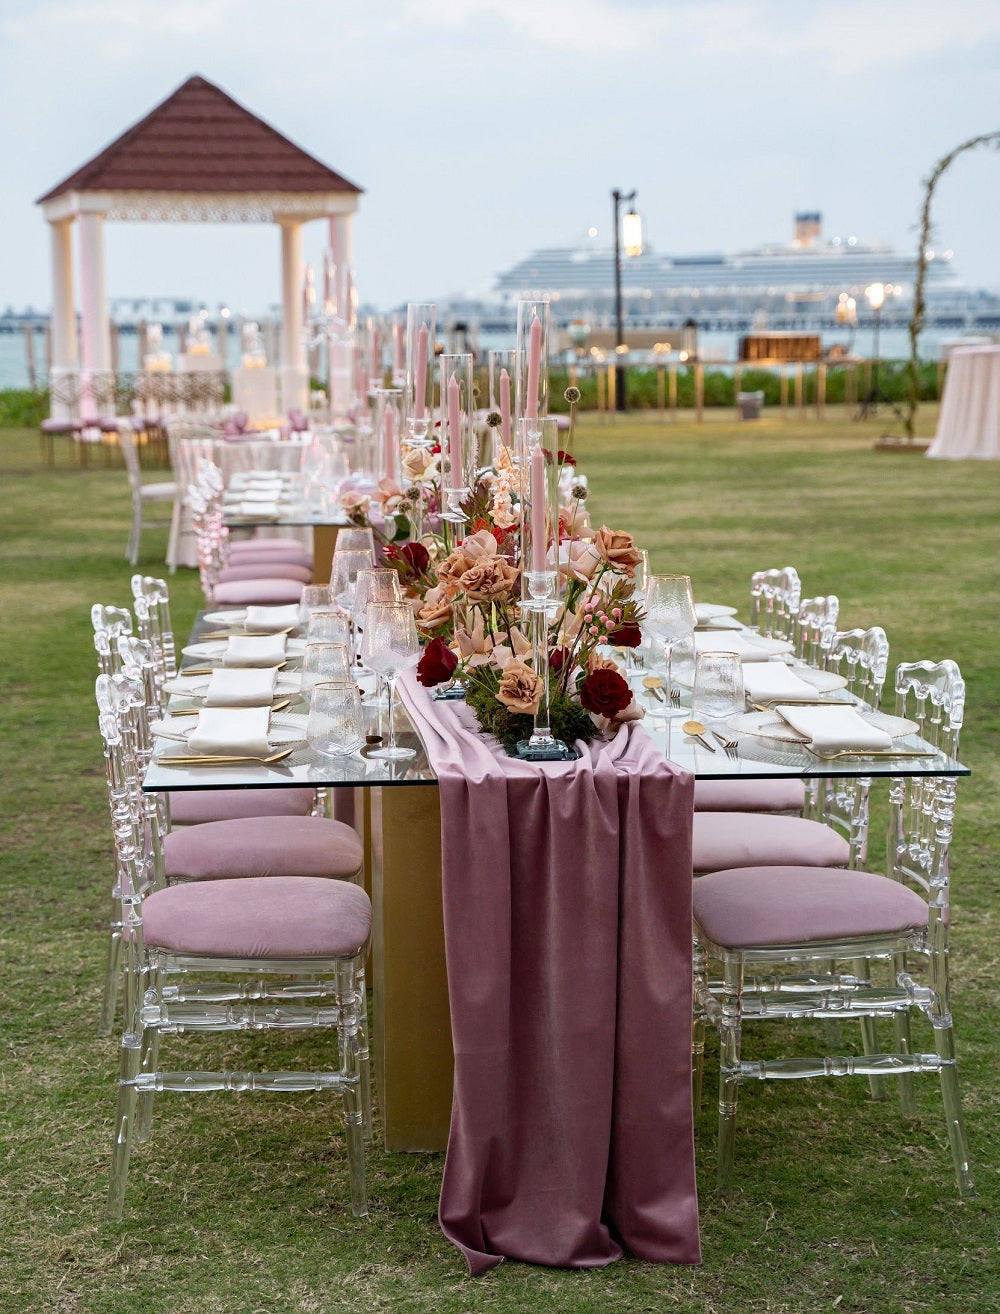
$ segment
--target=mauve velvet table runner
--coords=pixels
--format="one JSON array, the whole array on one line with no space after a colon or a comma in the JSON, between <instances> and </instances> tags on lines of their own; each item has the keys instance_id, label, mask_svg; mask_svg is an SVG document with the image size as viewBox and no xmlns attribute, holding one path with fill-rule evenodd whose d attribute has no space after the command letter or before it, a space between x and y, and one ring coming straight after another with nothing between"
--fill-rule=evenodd
<instances>
[{"instance_id":1,"label":"mauve velvet table runner","mask_svg":"<svg viewBox=\"0 0 1000 1314\"><path fill-rule=\"evenodd\" d=\"M587 746L576 763L528 764L511 759L479 733L470 709L460 702L434 702L409 672L399 689L439 779L442 822L443 909L455 1067L452 1118L438 1214L445 1234L461 1249L473 1274L509 1258L551 1266L598 1267L629 1252L647 1261L700 1263L691 1099L691 836L694 777L667 761L639 725L625 726L611 743Z\"/></svg>"}]
</instances>

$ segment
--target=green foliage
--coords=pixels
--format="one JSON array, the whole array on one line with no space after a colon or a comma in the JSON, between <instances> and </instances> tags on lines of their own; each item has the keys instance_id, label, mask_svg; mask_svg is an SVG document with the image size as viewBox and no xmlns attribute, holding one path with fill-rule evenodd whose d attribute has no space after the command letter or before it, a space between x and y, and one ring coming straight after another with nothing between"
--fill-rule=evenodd
<instances>
[{"instance_id":1,"label":"green foliage","mask_svg":"<svg viewBox=\"0 0 1000 1314\"><path fill-rule=\"evenodd\" d=\"M1 389L0 394L0 429L38 426L49 413L49 396L47 391L41 392L24 389Z\"/></svg>"},{"instance_id":2,"label":"green foliage","mask_svg":"<svg viewBox=\"0 0 1000 1314\"><path fill-rule=\"evenodd\" d=\"M532 733L534 722L532 716L512 712L496 699L501 677L494 667L483 664L467 676L466 701L472 708L482 729L497 739L509 756L515 756L517 743L528 738ZM550 703L550 726L554 736L571 745L578 739L588 742L599 733L590 715L575 701L561 693L553 692Z\"/></svg>"}]
</instances>

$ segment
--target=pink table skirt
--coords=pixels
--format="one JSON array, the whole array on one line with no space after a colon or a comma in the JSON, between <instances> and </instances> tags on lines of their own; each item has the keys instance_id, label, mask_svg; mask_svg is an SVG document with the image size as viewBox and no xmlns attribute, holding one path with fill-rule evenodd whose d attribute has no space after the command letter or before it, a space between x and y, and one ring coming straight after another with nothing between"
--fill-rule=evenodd
<instances>
[{"instance_id":1,"label":"pink table skirt","mask_svg":"<svg viewBox=\"0 0 1000 1314\"><path fill-rule=\"evenodd\" d=\"M442 822L443 907L455 1066L452 1119L440 1201L440 1221L445 1234L462 1250L471 1273L482 1272L506 1257L553 1266L603 1267L628 1251L648 1261L700 1263L691 1102L691 837L694 778L665 759L639 725L625 726L611 743L585 746L580 761L531 765L511 759L478 732L470 708L455 702L435 703L410 674L399 687L439 779Z\"/></svg>"},{"instance_id":2,"label":"pink table skirt","mask_svg":"<svg viewBox=\"0 0 1000 1314\"><path fill-rule=\"evenodd\" d=\"M935 438L927 453L929 457L941 459L1000 459L1000 346L956 347L950 354Z\"/></svg>"}]
</instances>

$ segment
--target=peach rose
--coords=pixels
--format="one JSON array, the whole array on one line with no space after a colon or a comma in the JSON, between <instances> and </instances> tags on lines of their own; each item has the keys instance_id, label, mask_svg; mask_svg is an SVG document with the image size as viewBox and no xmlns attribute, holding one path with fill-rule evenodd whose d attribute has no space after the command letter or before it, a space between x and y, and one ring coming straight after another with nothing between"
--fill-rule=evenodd
<instances>
[{"instance_id":1,"label":"peach rose","mask_svg":"<svg viewBox=\"0 0 1000 1314\"><path fill-rule=\"evenodd\" d=\"M440 628L450 622L453 616L453 608L451 602L437 590L429 590L424 600L424 604L416 614L416 620L419 627L426 631ZM431 596L436 594L440 596Z\"/></svg>"},{"instance_id":2,"label":"peach rose","mask_svg":"<svg viewBox=\"0 0 1000 1314\"><path fill-rule=\"evenodd\" d=\"M343 510L349 516L354 512L366 511L370 503L370 496L355 490L349 490L342 494L340 499Z\"/></svg>"},{"instance_id":3,"label":"peach rose","mask_svg":"<svg viewBox=\"0 0 1000 1314\"><path fill-rule=\"evenodd\" d=\"M537 710L543 691L543 683L540 677L520 660L514 659L507 663L504 668L497 695L498 700L512 712L533 715Z\"/></svg>"},{"instance_id":4,"label":"peach rose","mask_svg":"<svg viewBox=\"0 0 1000 1314\"><path fill-rule=\"evenodd\" d=\"M471 565L485 558L496 556L498 548L495 537L489 530L483 529L464 539L459 550L469 561Z\"/></svg>"},{"instance_id":5,"label":"peach rose","mask_svg":"<svg viewBox=\"0 0 1000 1314\"><path fill-rule=\"evenodd\" d=\"M460 576L458 584L472 601L487 602L504 599L510 595L519 577L519 571L507 562L505 558L496 555L491 557L485 557L473 565Z\"/></svg>"},{"instance_id":6,"label":"peach rose","mask_svg":"<svg viewBox=\"0 0 1000 1314\"><path fill-rule=\"evenodd\" d=\"M593 544L603 560L619 573L632 577L636 566L641 562L641 555L635 547L633 537L625 532L612 530L602 525L593 536Z\"/></svg>"},{"instance_id":7,"label":"peach rose","mask_svg":"<svg viewBox=\"0 0 1000 1314\"><path fill-rule=\"evenodd\" d=\"M412 482L418 482L427 481L433 478L436 458L427 448L419 447L411 447L402 453L401 462L402 475Z\"/></svg>"},{"instance_id":8,"label":"peach rose","mask_svg":"<svg viewBox=\"0 0 1000 1314\"><path fill-rule=\"evenodd\" d=\"M532 651L532 646L530 642L518 627L512 626L509 632L510 645L498 644L494 646L491 655L492 662L502 670L510 660L523 658Z\"/></svg>"},{"instance_id":9,"label":"peach rose","mask_svg":"<svg viewBox=\"0 0 1000 1314\"><path fill-rule=\"evenodd\" d=\"M472 561L465 556L461 548L456 548L437 565L436 569L439 585L452 595L461 589L460 578L472 565Z\"/></svg>"},{"instance_id":10,"label":"peach rose","mask_svg":"<svg viewBox=\"0 0 1000 1314\"><path fill-rule=\"evenodd\" d=\"M560 546L561 568L568 577L583 582L589 581L602 560L601 555L591 543L579 540L574 540Z\"/></svg>"}]
</instances>

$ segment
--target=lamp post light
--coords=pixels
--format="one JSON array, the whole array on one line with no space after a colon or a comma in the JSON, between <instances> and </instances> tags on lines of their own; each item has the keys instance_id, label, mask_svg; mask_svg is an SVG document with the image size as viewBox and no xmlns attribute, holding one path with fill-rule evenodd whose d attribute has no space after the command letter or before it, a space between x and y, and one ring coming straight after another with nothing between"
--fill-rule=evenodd
<instances>
[{"instance_id":1,"label":"lamp post light","mask_svg":"<svg viewBox=\"0 0 1000 1314\"><path fill-rule=\"evenodd\" d=\"M641 218L634 208L636 189L626 194L615 188L612 192L613 210L615 293L616 345L617 362L615 368L615 378L616 410L623 412L627 409L626 398L626 370L623 360L627 350L624 338L621 281L622 246L626 256L633 257L642 254L642 229ZM622 218L620 212L622 202L630 207Z\"/></svg>"},{"instance_id":2,"label":"lamp post light","mask_svg":"<svg viewBox=\"0 0 1000 1314\"><path fill-rule=\"evenodd\" d=\"M861 416L877 413L878 400L885 400L881 394L879 384L880 351L879 344L881 312L887 296L892 290L879 281L866 286L864 293L867 302L874 315L872 369L870 386L860 412Z\"/></svg>"}]
</instances>

